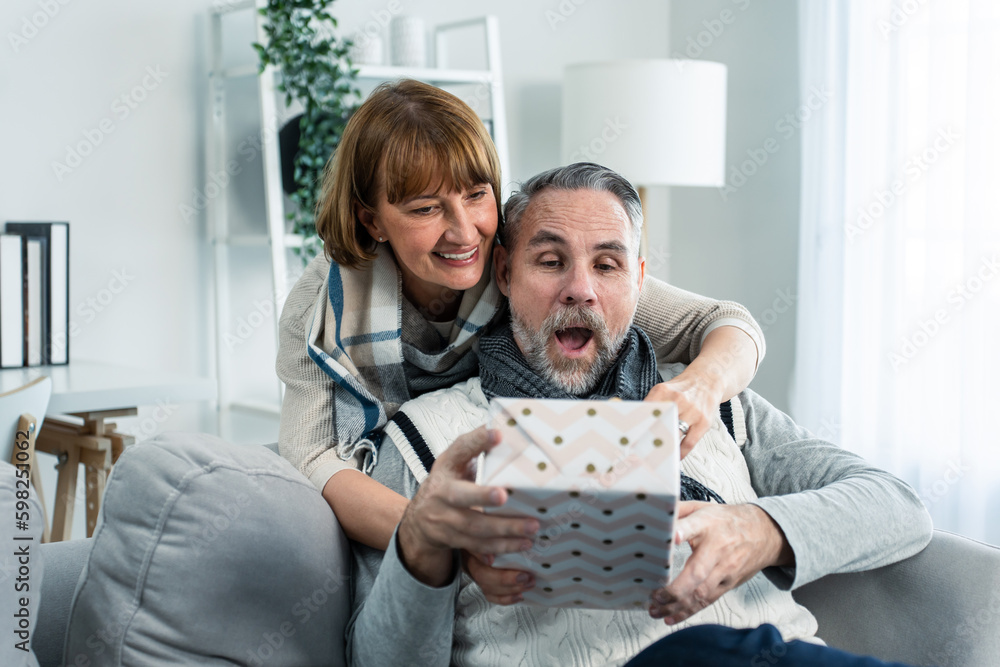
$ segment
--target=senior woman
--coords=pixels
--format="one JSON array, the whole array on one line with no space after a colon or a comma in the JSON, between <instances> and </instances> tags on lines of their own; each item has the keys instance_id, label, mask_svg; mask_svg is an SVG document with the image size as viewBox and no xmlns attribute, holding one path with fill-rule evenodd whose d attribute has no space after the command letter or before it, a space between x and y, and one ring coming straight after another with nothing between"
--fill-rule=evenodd
<instances>
[{"instance_id":1,"label":"senior woman","mask_svg":"<svg viewBox=\"0 0 1000 667\"><path fill-rule=\"evenodd\" d=\"M425 83L406 80L378 87L351 118L326 173L316 224L326 252L312 261L287 298L281 316L277 373L286 386L280 421L279 451L320 489L350 539L384 550L408 500L364 475L374 461L384 426L405 400L463 381L477 373L476 347L480 333L505 308L491 269L491 251L501 214L501 178L496 150L479 117L457 97ZM651 398L677 401L681 420L690 425L683 444L689 449L708 430L708 415L748 384L764 351L763 333L741 305L702 298L647 277L635 319L655 344L660 362L689 362L687 370L671 382L656 386Z\"/></svg>"}]
</instances>

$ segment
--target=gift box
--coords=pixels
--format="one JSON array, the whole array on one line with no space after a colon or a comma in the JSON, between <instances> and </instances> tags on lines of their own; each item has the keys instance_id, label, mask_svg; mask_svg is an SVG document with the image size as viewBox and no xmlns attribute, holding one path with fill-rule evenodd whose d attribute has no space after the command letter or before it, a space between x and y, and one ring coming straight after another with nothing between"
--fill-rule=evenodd
<instances>
[{"instance_id":1,"label":"gift box","mask_svg":"<svg viewBox=\"0 0 1000 667\"><path fill-rule=\"evenodd\" d=\"M645 608L651 593L669 581L674 512L680 488L679 453L676 405L665 402L605 401L495 398L491 402L491 426L501 431L502 441L481 459L476 480L481 484L506 487L510 493L506 505L485 510L498 515L535 517L542 525L531 551L497 556L493 566L531 571L536 577L536 586L524 594L525 603L549 606L613 609Z\"/></svg>"}]
</instances>

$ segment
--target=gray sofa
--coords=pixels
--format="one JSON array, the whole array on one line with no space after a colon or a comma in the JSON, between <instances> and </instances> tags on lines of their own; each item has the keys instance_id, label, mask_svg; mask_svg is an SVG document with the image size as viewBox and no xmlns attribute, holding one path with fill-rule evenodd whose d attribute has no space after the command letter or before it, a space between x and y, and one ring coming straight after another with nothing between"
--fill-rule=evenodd
<instances>
[{"instance_id":1,"label":"gray sofa","mask_svg":"<svg viewBox=\"0 0 1000 667\"><path fill-rule=\"evenodd\" d=\"M43 545L44 576L33 646L42 667L62 665L67 645L93 646L95 615L112 614L141 598L144 607L170 603L171 608L153 621L135 614L128 619L129 632L145 636L127 641L136 654L124 664L191 664L196 653L201 664L344 664L342 631L350 610L345 574L329 596L318 596L322 570L349 573L348 543L320 497L277 456L261 447L239 448L206 436L186 436L183 445L173 436L145 445L145 462L126 452L109 482L103 516L93 539ZM829 576L795 591L796 598L817 616L820 636L832 646L916 665L992 666L1000 663L1000 549L938 530L928 548L906 561L866 573ZM302 492L299 500L271 503L266 517L256 515L252 502L234 501L223 539L210 540L200 552L199 567L212 573L189 584L190 565L171 570L176 564L156 560L173 543L171 522L179 522L190 511L181 504L186 495L196 508L220 503L219 498L242 498L237 488L214 498L200 496L240 485L241 474L278 480L267 492L284 500ZM304 579L313 592L311 599L323 623L311 636L308 626L281 622L281 618L300 619L295 607L298 597L263 599L267 595L280 596ZM201 638L204 619L225 615L230 633L247 632L241 648L230 653ZM216 581L234 573L232 580L218 584L218 591L278 578L279 585L255 590L253 606L217 598ZM166 468L170 482L160 485L134 470L152 463L158 470ZM158 653L149 636L166 645L184 638L181 656ZM153 518L137 532L137 508L145 503L165 510L149 513ZM286 548L294 541L320 542L320 556L309 561L308 547ZM117 601L102 589L115 587L115 577L126 582L124 595ZM135 562L102 563L123 552L136 551ZM310 540L304 541L296 520L308 524ZM115 664L107 655L89 660L88 664ZM272 617L261 617L248 607L271 609ZM129 588L139 572L144 583L137 589ZM191 600L200 594L217 606ZM191 524L178 523L178 531L190 530ZM270 522L266 531L259 530L260 522ZM190 521L209 521L195 514ZM66 631L71 617L76 629ZM142 549L143 539L155 547ZM248 636L252 649L244 653ZM169 594L176 580L176 595Z\"/></svg>"}]
</instances>

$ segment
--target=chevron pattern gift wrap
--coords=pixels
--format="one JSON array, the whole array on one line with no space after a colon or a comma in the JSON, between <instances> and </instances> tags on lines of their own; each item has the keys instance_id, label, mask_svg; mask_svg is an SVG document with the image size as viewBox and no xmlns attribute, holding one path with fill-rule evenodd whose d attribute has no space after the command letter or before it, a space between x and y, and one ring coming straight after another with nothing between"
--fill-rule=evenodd
<instances>
[{"instance_id":1,"label":"chevron pattern gift wrap","mask_svg":"<svg viewBox=\"0 0 1000 667\"><path fill-rule=\"evenodd\" d=\"M497 556L494 566L531 571L536 577L536 587L524 593L524 602L546 606L618 609L646 607L651 593L668 581L674 512L680 485L677 409L674 403L494 398L490 406L492 427L501 431L502 441L484 457L479 466L478 483L505 487L511 492L507 504L486 511L503 515L536 517L542 525L532 551Z\"/></svg>"}]
</instances>

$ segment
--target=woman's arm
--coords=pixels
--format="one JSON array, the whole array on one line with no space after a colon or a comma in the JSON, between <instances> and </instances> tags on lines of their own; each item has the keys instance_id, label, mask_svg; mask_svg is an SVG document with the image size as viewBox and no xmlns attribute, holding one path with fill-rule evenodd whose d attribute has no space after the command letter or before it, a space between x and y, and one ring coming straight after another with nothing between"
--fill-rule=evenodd
<instances>
[{"instance_id":1,"label":"woman's arm","mask_svg":"<svg viewBox=\"0 0 1000 667\"><path fill-rule=\"evenodd\" d=\"M707 431L720 403L731 398L748 386L764 353L764 334L745 307L732 302L716 301L676 288L654 278L647 277L639 301L635 321L648 335L656 348L657 358L660 363L681 362L689 364L683 372L671 380L655 387L646 400L668 400L678 403L679 419L689 425L689 431L682 441L681 456L686 455Z\"/></svg>"},{"instance_id":2,"label":"woman's arm","mask_svg":"<svg viewBox=\"0 0 1000 667\"><path fill-rule=\"evenodd\" d=\"M320 290L324 290L329 263L309 266L289 295L282 310L276 372L285 385L279 434L279 452L319 489L335 513L344 532L350 539L384 551L406 505L406 499L361 473L358 460L342 461L336 451L333 421L336 385L307 354L305 323L311 320L312 309Z\"/></svg>"},{"instance_id":3,"label":"woman's arm","mask_svg":"<svg viewBox=\"0 0 1000 667\"><path fill-rule=\"evenodd\" d=\"M330 479L323 489L322 495L334 511L344 532L350 539L376 549L385 550L395 529L402 517L408 502L406 498L357 470L345 470Z\"/></svg>"},{"instance_id":4,"label":"woman's arm","mask_svg":"<svg viewBox=\"0 0 1000 667\"><path fill-rule=\"evenodd\" d=\"M729 301L718 301L683 290L647 275L638 301L635 323L644 330L656 349L657 359L660 363L691 363L698 357L708 336L720 326L733 326L744 332L752 341L755 349L748 354L745 347L732 352L747 355L754 371L765 356L765 342L762 330L746 308L737 303ZM743 383L733 395L747 386Z\"/></svg>"}]
</instances>

